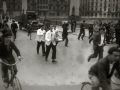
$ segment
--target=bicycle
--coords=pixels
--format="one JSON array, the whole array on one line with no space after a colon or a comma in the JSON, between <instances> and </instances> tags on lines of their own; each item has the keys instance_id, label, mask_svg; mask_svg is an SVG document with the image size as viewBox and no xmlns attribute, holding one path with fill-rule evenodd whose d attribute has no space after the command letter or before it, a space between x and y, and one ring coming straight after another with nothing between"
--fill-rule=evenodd
<instances>
[{"instance_id":1,"label":"bicycle","mask_svg":"<svg viewBox=\"0 0 120 90\"><path fill-rule=\"evenodd\" d=\"M4 65L10 66L8 69L8 77L9 80L5 86L4 78L5 80L4 74L2 70L2 65L1 66L1 71L3 83L5 88L7 89L9 86L10 84L12 86L13 90L22 90L22 88L19 80L14 73L14 69L13 66L17 64L20 60L18 60L13 64L9 64L4 62L0 62L2 64L6 64ZM9 79L10 76L12 78Z\"/></svg>"},{"instance_id":2,"label":"bicycle","mask_svg":"<svg viewBox=\"0 0 120 90\"><path fill-rule=\"evenodd\" d=\"M120 76L119 78L117 73L114 73L114 74L111 79L111 80L113 83L114 84L118 86L120 86ZM83 82L82 85L81 90L93 90L91 89L92 85L90 82ZM100 90L102 90L101 86L99 89ZM114 89L116 90L120 90L120 89Z\"/></svg>"}]
</instances>

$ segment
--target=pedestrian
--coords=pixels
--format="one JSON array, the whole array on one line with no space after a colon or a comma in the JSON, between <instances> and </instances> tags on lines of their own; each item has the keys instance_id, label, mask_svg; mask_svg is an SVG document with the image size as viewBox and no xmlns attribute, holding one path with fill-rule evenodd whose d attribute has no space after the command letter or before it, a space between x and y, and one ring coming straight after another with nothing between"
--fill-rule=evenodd
<instances>
[{"instance_id":1,"label":"pedestrian","mask_svg":"<svg viewBox=\"0 0 120 90\"><path fill-rule=\"evenodd\" d=\"M48 58L51 47L53 52L52 53L52 61L53 63L58 62L54 59L56 59L56 38L57 40L55 33L56 32L54 32L52 27L49 28L51 29L47 31L45 37L46 51L46 53L45 60L48 61Z\"/></svg>"},{"instance_id":2,"label":"pedestrian","mask_svg":"<svg viewBox=\"0 0 120 90\"><path fill-rule=\"evenodd\" d=\"M85 36L85 19L81 25L80 27L80 32L79 31L78 40L80 39L81 36L81 39L83 40L84 37ZM82 34L83 34L83 35ZM82 35L82 36L81 35Z\"/></svg>"},{"instance_id":3,"label":"pedestrian","mask_svg":"<svg viewBox=\"0 0 120 90\"><path fill-rule=\"evenodd\" d=\"M91 80L92 90L99 90L99 87L103 88L101 89L104 90L112 90L111 85L111 78L115 70L118 72L119 78L120 76L120 62L119 55L120 55L119 51L117 47L111 47L108 51L108 55L100 60L96 63L93 65L92 66L89 71L89 79Z\"/></svg>"},{"instance_id":4,"label":"pedestrian","mask_svg":"<svg viewBox=\"0 0 120 90\"><path fill-rule=\"evenodd\" d=\"M28 36L30 36L30 40L33 40L31 39L32 27L30 23L29 22L27 25Z\"/></svg>"},{"instance_id":5,"label":"pedestrian","mask_svg":"<svg viewBox=\"0 0 120 90\"><path fill-rule=\"evenodd\" d=\"M58 29L55 24L54 26L53 24L53 32L55 32L56 37L58 40L59 34L58 33ZM58 42L57 40L56 42L56 47L58 43Z\"/></svg>"},{"instance_id":6,"label":"pedestrian","mask_svg":"<svg viewBox=\"0 0 120 90\"><path fill-rule=\"evenodd\" d=\"M94 35L93 40L93 45L94 53L89 56L88 61L89 62L91 58L97 58L97 57L99 53L99 57L98 60L102 58L103 58L103 50L105 43L105 39L104 30L102 30L94 32L96 33L96 35ZM97 34L97 33L98 33L99 34Z\"/></svg>"},{"instance_id":7,"label":"pedestrian","mask_svg":"<svg viewBox=\"0 0 120 90\"><path fill-rule=\"evenodd\" d=\"M12 20L11 28L14 35L14 42L15 40L17 36L16 37L18 27L16 23L15 24L15 20Z\"/></svg>"},{"instance_id":8,"label":"pedestrian","mask_svg":"<svg viewBox=\"0 0 120 90\"><path fill-rule=\"evenodd\" d=\"M2 29L6 27L9 28L9 27L6 20L4 20L2 25Z\"/></svg>"},{"instance_id":9,"label":"pedestrian","mask_svg":"<svg viewBox=\"0 0 120 90\"><path fill-rule=\"evenodd\" d=\"M65 23L62 25L63 31L62 33L63 41L65 40L65 46L68 47L68 40L69 42L68 37L68 25L69 24Z\"/></svg>"},{"instance_id":10,"label":"pedestrian","mask_svg":"<svg viewBox=\"0 0 120 90\"><path fill-rule=\"evenodd\" d=\"M108 45L110 42L110 24L109 22L106 26L106 39Z\"/></svg>"},{"instance_id":11,"label":"pedestrian","mask_svg":"<svg viewBox=\"0 0 120 90\"><path fill-rule=\"evenodd\" d=\"M110 29L110 42L113 43L114 36L115 30L115 28L113 24L111 22Z\"/></svg>"},{"instance_id":12,"label":"pedestrian","mask_svg":"<svg viewBox=\"0 0 120 90\"><path fill-rule=\"evenodd\" d=\"M42 53L43 55L41 56L45 56L45 35L46 31L43 29L46 27L42 26L41 27L41 28L37 30L37 34L36 38L37 42L37 54L39 54L39 49L42 44Z\"/></svg>"},{"instance_id":13,"label":"pedestrian","mask_svg":"<svg viewBox=\"0 0 120 90\"><path fill-rule=\"evenodd\" d=\"M92 37L93 33L93 26L94 25L90 24L88 29L89 31L89 39Z\"/></svg>"}]
</instances>

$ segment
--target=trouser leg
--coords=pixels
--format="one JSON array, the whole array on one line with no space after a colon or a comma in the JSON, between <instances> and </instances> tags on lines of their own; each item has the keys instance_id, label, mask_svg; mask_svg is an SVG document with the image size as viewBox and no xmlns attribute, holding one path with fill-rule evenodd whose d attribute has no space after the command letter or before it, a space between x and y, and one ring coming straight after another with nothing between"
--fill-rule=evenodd
<instances>
[{"instance_id":1,"label":"trouser leg","mask_svg":"<svg viewBox=\"0 0 120 90\"><path fill-rule=\"evenodd\" d=\"M37 41L37 54L39 54L39 50L41 43L42 42Z\"/></svg>"},{"instance_id":2,"label":"trouser leg","mask_svg":"<svg viewBox=\"0 0 120 90\"><path fill-rule=\"evenodd\" d=\"M56 59L56 45L52 45L52 51L53 49L52 58L53 60Z\"/></svg>"},{"instance_id":3,"label":"trouser leg","mask_svg":"<svg viewBox=\"0 0 120 90\"><path fill-rule=\"evenodd\" d=\"M47 59L50 51L51 45L51 43L48 47L46 44L46 59Z\"/></svg>"},{"instance_id":4,"label":"trouser leg","mask_svg":"<svg viewBox=\"0 0 120 90\"><path fill-rule=\"evenodd\" d=\"M46 42L42 41L42 52L44 56L45 54L45 43Z\"/></svg>"},{"instance_id":5,"label":"trouser leg","mask_svg":"<svg viewBox=\"0 0 120 90\"><path fill-rule=\"evenodd\" d=\"M68 46L68 36L66 36L65 46Z\"/></svg>"}]
</instances>

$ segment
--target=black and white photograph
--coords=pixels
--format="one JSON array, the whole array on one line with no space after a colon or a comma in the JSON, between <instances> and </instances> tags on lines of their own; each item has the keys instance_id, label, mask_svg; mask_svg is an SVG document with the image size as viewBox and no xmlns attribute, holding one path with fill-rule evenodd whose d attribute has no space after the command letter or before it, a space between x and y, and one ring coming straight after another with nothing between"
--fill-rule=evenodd
<instances>
[{"instance_id":1,"label":"black and white photograph","mask_svg":"<svg viewBox=\"0 0 120 90\"><path fill-rule=\"evenodd\" d=\"M0 0L0 90L120 90L120 0Z\"/></svg>"}]
</instances>

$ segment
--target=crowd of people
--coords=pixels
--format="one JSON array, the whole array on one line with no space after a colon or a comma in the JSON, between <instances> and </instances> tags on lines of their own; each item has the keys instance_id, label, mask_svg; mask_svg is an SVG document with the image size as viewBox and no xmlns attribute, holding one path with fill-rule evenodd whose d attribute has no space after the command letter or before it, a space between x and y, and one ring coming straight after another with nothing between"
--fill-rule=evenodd
<instances>
[{"instance_id":1,"label":"crowd of people","mask_svg":"<svg viewBox=\"0 0 120 90\"><path fill-rule=\"evenodd\" d=\"M98 87L102 87L103 90L111 90L111 86L110 81L111 76L112 76L115 69L118 71L119 77L120 75L120 50L117 48L120 47L120 22L119 20L117 24L115 24L112 22L107 23L102 23L102 21L95 21L94 24L90 24L88 28L89 32L89 36L88 38L90 44L93 40L93 47L94 53L89 56L88 58L88 62L93 58L97 58L97 57L99 54L98 61L90 68L89 73L89 77L92 82L94 87L93 86L92 90L98 90ZM48 61L48 58L51 47L52 49L52 63L56 63L57 62L56 57L56 52L57 52L56 48L58 43L65 40L65 47L68 47L68 37L69 23L63 23L62 27L63 29L62 35L62 39L59 38L59 31L56 25L50 25L47 29L45 25L42 25L37 31L36 38L37 44L36 49L36 53L39 54L40 45L41 47L42 45L42 56L46 57L45 58L45 61ZM15 41L18 27L14 20L12 20L11 29L9 29L9 27L6 20L5 20L3 24L1 26L2 31L2 35L0 38L0 58L1 58L3 62L14 63L15 61L15 60L12 54L12 50L14 50L16 53L18 57L18 59L21 59L21 55L19 50L16 46L12 40L11 42L11 36L13 36ZM82 39L83 42L84 40L86 26L85 23L85 19L82 24L80 26L80 31L78 36L78 40ZM115 43L117 44L117 47L113 47L108 50L108 55L105 57L103 57L104 50L104 46L111 43L112 44L114 43L114 39L116 39ZM73 18L73 20L71 20L71 31L74 32L76 31L76 22ZM28 36L30 36L30 40L32 40L31 37L32 27L30 23L28 23L27 26ZM4 65L3 66L3 70L5 75L7 78L7 73L8 67ZM93 79L98 80L99 84L100 85L96 85ZM14 68L14 69L17 74L17 69L15 65ZM6 77L5 81L6 83L8 80Z\"/></svg>"},{"instance_id":2,"label":"crowd of people","mask_svg":"<svg viewBox=\"0 0 120 90\"><path fill-rule=\"evenodd\" d=\"M120 76L120 43L119 45L120 41L120 19L117 24L115 24L112 22L106 23L108 24L104 23L103 25L102 21L95 21L93 25L91 24L90 24L88 29L89 31L89 42L90 44L92 40L93 42L93 50L94 50L93 54L91 54L88 58L88 62L93 58L97 58L98 55L98 61L93 65L91 67L88 73L92 84L92 90L99 90L99 86L100 88L101 86L102 90L112 90L111 85L111 78L114 73L115 69L118 73L119 78ZM106 57L103 57L104 50L104 46L111 43L112 45L113 43L113 42L117 44L116 48L115 46L110 48L109 47L108 54ZM78 36L78 40L79 40L81 35L82 35L81 39L83 40L83 38L85 35L85 22L84 20L80 27L80 32Z\"/></svg>"}]
</instances>

